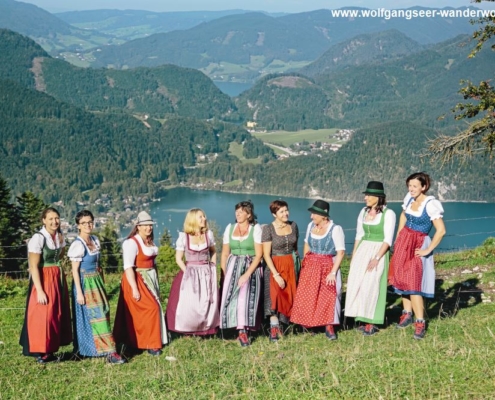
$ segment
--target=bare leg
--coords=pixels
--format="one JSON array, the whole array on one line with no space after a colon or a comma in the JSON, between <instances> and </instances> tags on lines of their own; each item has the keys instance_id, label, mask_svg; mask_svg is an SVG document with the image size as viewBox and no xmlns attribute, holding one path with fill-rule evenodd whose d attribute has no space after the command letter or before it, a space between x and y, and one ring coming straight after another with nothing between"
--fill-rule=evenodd
<instances>
[{"instance_id":1,"label":"bare leg","mask_svg":"<svg viewBox=\"0 0 495 400\"><path fill-rule=\"evenodd\" d=\"M416 319L423 320L424 318L424 304L423 297L420 295L411 295L410 298L410 302L412 305L412 309L414 310L414 314L416 318Z\"/></svg>"},{"instance_id":2,"label":"bare leg","mask_svg":"<svg viewBox=\"0 0 495 400\"><path fill-rule=\"evenodd\" d=\"M416 296L410 295L412 296L407 296L403 295L402 297L403 309L408 312L412 312L413 310L412 298ZM420 295L419 297L421 297Z\"/></svg>"}]
</instances>

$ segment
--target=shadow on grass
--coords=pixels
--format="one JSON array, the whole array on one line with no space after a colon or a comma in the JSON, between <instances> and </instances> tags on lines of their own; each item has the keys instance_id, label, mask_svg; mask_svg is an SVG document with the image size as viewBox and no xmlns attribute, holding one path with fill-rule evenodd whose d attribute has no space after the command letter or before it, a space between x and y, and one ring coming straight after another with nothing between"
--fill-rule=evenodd
<instances>
[{"instance_id":1,"label":"shadow on grass","mask_svg":"<svg viewBox=\"0 0 495 400\"><path fill-rule=\"evenodd\" d=\"M425 306L427 315L429 319L443 318L450 317L455 317L460 309L474 307L482 302L483 289L479 288L479 279L475 278L470 278L446 288L443 287L444 283L444 279L437 279L435 283L435 298L427 300Z\"/></svg>"}]
</instances>

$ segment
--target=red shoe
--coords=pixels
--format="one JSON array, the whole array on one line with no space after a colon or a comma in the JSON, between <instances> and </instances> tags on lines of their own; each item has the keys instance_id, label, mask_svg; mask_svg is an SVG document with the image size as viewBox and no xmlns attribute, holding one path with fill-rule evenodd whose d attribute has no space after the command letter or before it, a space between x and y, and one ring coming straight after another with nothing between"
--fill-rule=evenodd
<instances>
[{"instance_id":1,"label":"red shoe","mask_svg":"<svg viewBox=\"0 0 495 400\"><path fill-rule=\"evenodd\" d=\"M412 314L412 313L405 310L403 310L399 322L396 326L396 328L404 328L412 324L413 323Z\"/></svg>"},{"instance_id":2,"label":"red shoe","mask_svg":"<svg viewBox=\"0 0 495 400\"><path fill-rule=\"evenodd\" d=\"M326 325L325 332L326 337L330 340L336 340L337 338L337 336L335 332L334 327L333 325Z\"/></svg>"},{"instance_id":3,"label":"red shoe","mask_svg":"<svg viewBox=\"0 0 495 400\"><path fill-rule=\"evenodd\" d=\"M246 347L250 346L250 344L249 339L245 330L240 330L239 333L238 340L241 346L242 347Z\"/></svg>"},{"instance_id":4,"label":"red shoe","mask_svg":"<svg viewBox=\"0 0 495 400\"><path fill-rule=\"evenodd\" d=\"M364 327L363 335L367 336L371 336L377 333L379 330L375 325L371 324L366 324L365 329Z\"/></svg>"},{"instance_id":5,"label":"red shoe","mask_svg":"<svg viewBox=\"0 0 495 400\"><path fill-rule=\"evenodd\" d=\"M413 334L414 339L423 339L425 335L426 331L426 324L424 320L416 320L415 325L415 329L414 336Z\"/></svg>"},{"instance_id":6,"label":"red shoe","mask_svg":"<svg viewBox=\"0 0 495 400\"><path fill-rule=\"evenodd\" d=\"M277 342L280 338L282 335L280 330L279 325L272 325L270 328L270 334L269 338L271 342Z\"/></svg>"},{"instance_id":7,"label":"red shoe","mask_svg":"<svg viewBox=\"0 0 495 400\"><path fill-rule=\"evenodd\" d=\"M119 354L115 352L113 353L108 355L107 358L107 362L111 364L123 364L127 362L127 360L126 360L119 355Z\"/></svg>"}]
</instances>

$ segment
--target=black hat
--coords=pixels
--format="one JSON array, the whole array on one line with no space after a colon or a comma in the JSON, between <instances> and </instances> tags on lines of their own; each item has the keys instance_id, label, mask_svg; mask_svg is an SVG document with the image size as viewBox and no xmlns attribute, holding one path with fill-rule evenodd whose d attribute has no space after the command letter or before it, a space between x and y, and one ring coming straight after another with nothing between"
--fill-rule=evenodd
<instances>
[{"instance_id":1,"label":"black hat","mask_svg":"<svg viewBox=\"0 0 495 400\"><path fill-rule=\"evenodd\" d=\"M312 206L307 210L311 212L311 213L327 217L329 217L330 206L329 203L323 200L319 199L314 202Z\"/></svg>"},{"instance_id":2,"label":"black hat","mask_svg":"<svg viewBox=\"0 0 495 400\"><path fill-rule=\"evenodd\" d=\"M382 182L374 181L369 181L366 190L362 193L369 195L379 197L385 197L384 187Z\"/></svg>"}]
</instances>

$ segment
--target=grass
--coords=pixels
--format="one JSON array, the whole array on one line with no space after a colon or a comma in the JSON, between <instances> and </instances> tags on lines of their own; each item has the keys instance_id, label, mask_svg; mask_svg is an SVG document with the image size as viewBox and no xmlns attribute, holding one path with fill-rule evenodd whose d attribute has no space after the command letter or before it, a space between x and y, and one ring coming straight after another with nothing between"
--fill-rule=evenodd
<instances>
[{"instance_id":1,"label":"grass","mask_svg":"<svg viewBox=\"0 0 495 400\"><path fill-rule=\"evenodd\" d=\"M230 154L238 158L241 162L245 163L254 164L258 164L262 163L260 158L250 159L246 159L243 155L243 145L235 142L231 142L229 148L229 154Z\"/></svg>"},{"instance_id":2,"label":"grass","mask_svg":"<svg viewBox=\"0 0 495 400\"><path fill-rule=\"evenodd\" d=\"M309 129L296 131L285 131L281 130L264 133L256 132L250 134L265 142L286 146L306 140L308 142L313 143L317 141L331 143L340 143L342 142L331 137L339 130L337 129L321 129L317 130Z\"/></svg>"},{"instance_id":3,"label":"grass","mask_svg":"<svg viewBox=\"0 0 495 400\"><path fill-rule=\"evenodd\" d=\"M488 297L494 294L489 285L495 270L495 246L489 245L472 251L438 256L438 296L428 304L429 328L425 340L412 340L412 327L401 331L389 325L373 337L365 337L349 327L339 331L339 339L333 343L326 340L323 334L309 335L291 327L283 339L276 344L269 343L266 332L254 338L251 348L242 349L230 334L225 340L220 338L204 339L189 337L174 338L164 349L164 355L157 357L141 354L130 359L128 364L120 366L107 365L101 358L70 361L71 346L60 349L65 361L44 366L36 365L32 359L21 356L17 342L22 323L27 285L27 280L0 279L0 399L55 398L98 399L116 398L179 399L326 399L331 398L354 399L364 398L383 399L485 399L495 397L495 372L492 364L495 354L495 304L483 302L472 288L479 288ZM111 310L115 311L120 274L108 274L106 283L111 302ZM388 324L396 321L400 310L397 297L389 296ZM162 294L167 294L175 271L172 265L169 272L160 273ZM343 269L345 275L349 264L348 258ZM167 361L166 356L176 357L176 361Z\"/></svg>"}]
</instances>

